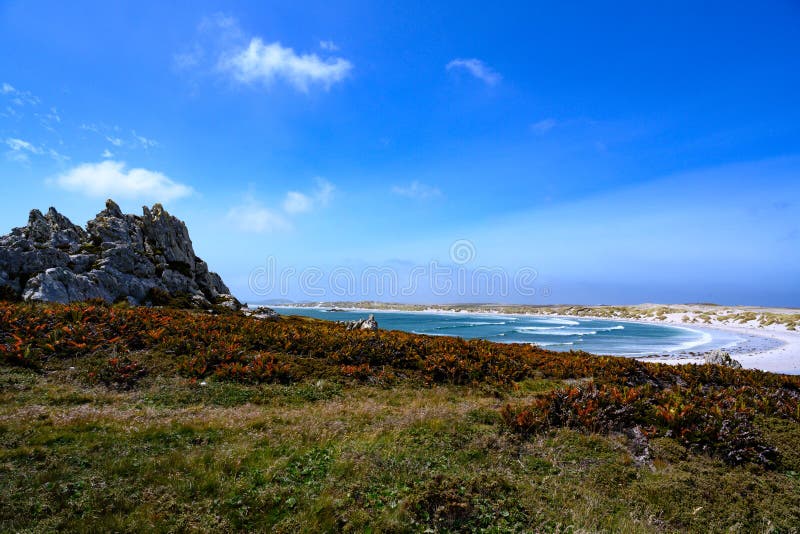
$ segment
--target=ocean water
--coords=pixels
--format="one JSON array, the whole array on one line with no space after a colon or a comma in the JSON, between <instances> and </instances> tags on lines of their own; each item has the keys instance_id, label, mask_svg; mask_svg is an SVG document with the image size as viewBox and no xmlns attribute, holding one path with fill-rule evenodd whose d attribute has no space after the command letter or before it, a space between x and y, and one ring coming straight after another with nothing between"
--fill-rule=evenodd
<instances>
[{"instance_id":1,"label":"ocean water","mask_svg":"<svg viewBox=\"0 0 800 534\"><path fill-rule=\"evenodd\" d=\"M559 351L580 350L598 354L637 356L701 352L721 347L730 348L745 339L732 333L669 325L637 323L624 321L514 315L435 312L371 311L360 310L332 311L321 308L274 307L279 313L287 315L300 315L329 320L346 321L367 317L372 312L382 329L403 331L436 336L456 336L468 339L477 338L506 343L533 343L544 348Z\"/></svg>"}]
</instances>

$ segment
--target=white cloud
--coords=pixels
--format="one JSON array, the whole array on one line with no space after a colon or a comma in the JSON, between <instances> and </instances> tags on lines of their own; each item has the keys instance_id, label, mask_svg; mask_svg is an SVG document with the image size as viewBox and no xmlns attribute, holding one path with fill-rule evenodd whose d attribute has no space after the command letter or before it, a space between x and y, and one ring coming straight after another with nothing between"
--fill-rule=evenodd
<instances>
[{"instance_id":1,"label":"white cloud","mask_svg":"<svg viewBox=\"0 0 800 534\"><path fill-rule=\"evenodd\" d=\"M105 148L102 154L102 158L107 159L112 158L115 156L114 155L110 150L106 149Z\"/></svg>"},{"instance_id":2,"label":"white cloud","mask_svg":"<svg viewBox=\"0 0 800 534\"><path fill-rule=\"evenodd\" d=\"M16 138L6 138L5 143L10 149L6 154L7 158L13 161L24 162L29 162L29 155L47 155L56 161L63 162L70 159L69 157L61 154L55 150L50 148L37 146L24 140Z\"/></svg>"},{"instance_id":3,"label":"white cloud","mask_svg":"<svg viewBox=\"0 0 800 534\"><path fill-rule=\"evenodd\" d=\"M173 55L173 63L176 68L180 70L186 70L198 66L202 60L205 52L199 46L195 46L192 50L181 53L177 53Z\"/></svg>"},{"instance_id":4,"label":"white cloud","mask_svg":"<svg viewBox=\"0 0 800 534\"><path fill-rule=\"evenodd\" d=\"M314 198L319 205L327 205L334 193L335 187L332 183L320 177L315 178L316 187L314 194Z\"/></svg>"},{"instance_id":5,"label":"white cloud","mask_svg":"<svg viewBox=\"0 0 800 534\"><path fill-rule=\"evenodd\" d=\"M16 138L8 138L4 141L10 150L6 152L6 157L12 161L23 162L28 162L30 155L42 155L44 150L24 140Z\"/></svg>"},{"instance_id":6,"label":"white cloud","mask_svg":"<svg viewBox=\"0 0 800 534\"><path fill-rule=\"evenodd\" d=\"M268 233L278 231L285 231L291 229L291 225L288 220L279 213L266 207L251 196L253 195L247 195L243 203L229 210L227 215L227 219L242 231L256 233Z\"/></svg>"},{"instance_id":7,"label":"white cloud","mask_svg":"<svg viewBox=\"0 0 800 534\"><path fill-rule=\"evenodd\" d=\"M107 160L99 163L86 163L73 168L53 180L55 184L66 190L81 193L88 196L106 198L112 197L129 198L139 198L163 202L190 195L194 192L191 187L176 182L159 172L138 168L126 169L125 163L111 160Z\"/></svg>"},{"instance_id":8,"label":"white cloud","mask_svg":"<svg viewBox=\"0 0 800 534\"><path fill-rule=\"evenodd\" d=\"M4 113L0 114L1 116L8 117L18 118L22 116L15 110L15 109L10 106L6 106L5 111Z\"/></svg>"},{"instance_id":9,"label":"white cloud","mask_svg":"<svg viewBox=\"0 0 800 534\"><path fill-rule=\"evenodd\" d=\"M123 143L122 139L116 137L106 136L106 140L113 145L117 147L121 147Z\"/></svg>"},{"instance_id":10,"label":"white cloud","mask_svg":"<svg viewBox=\"0 0 800 534\"><path fill-rule=\"evenodd\" d=\"M546 118L530 125L531 130L539 134L543 134L547 132L553 128L557 125L557 120L550 118Z\"/></svg>"},{"instance_id":11,"label":"white cloud","mask_svg":"<svg viewBox=\"0 0 800 534\"><path fill-rule=\"evenodd\" d=\"M495 85L500 82L502 78L500 74L496 72L479 59L471 58L466 59L462 58L458 58L449 62L446 66L446 70L460 69L464 69L472 75L489 85Z\"/></svg>"},{"instance_id":12,"label":"white cloud","mask_svg":"<svg viewBox=\"0 0 800 534\"><path fill-rule=\"evenodd\" d=\"M62 154L53 149L48 149L47 154L53 159L58 162L62 163L67 161L71 159L70 157Z\"/></svg>"},{"instance_id":13,"label":"white cloud","mask_svg":"<svg viewBox=\"0 0 800 534\"><path fill-rule=\"evenodd\" d=\"M314 53L298 55L293 49L284 47L278 42L266 44L259 38L253 38L247 47L223 56L219 64L220 69L230 73L236 81L248 84L259 82L265 85L271 84L278 80L284 80L300 91L307 92L310 86L317 84L327 89L332 85L344 79L352 69L352 64L341 57L322 59Z\"/></svg>"},{"instance_id":14,"label":"white cloud","mask_svg":"<svg viewBox=\"0 0 800 534\"><path fill-rule=\"evenodd\" d=\"M303 213L311 211L313 204L313 200L308 196L302 193L294 191L289 191L283 203L283 210L290 214Z\"/></svg>"},{"instance_id":15,"label":"white cloud","mask_svg":"<svg viewBox=\"0 0 800 534\"><path fill-rule=\"evenodd\" d=\"M300 91L307 92L314 86L327 89L346 78L353 69L352 63L345 58L333 56L321 57L313 52L299 53L277 41L272 42L259 36L248 35L240 28L237 18L220 13L203 18L199 25L195 41L189 44L179 53L173 55L173 62L176 68L191 74L205 75L209 74L224 75L241 84L257 84L268 86L280 82L286 83ZM331 40L321 40L319 44L320 49L330 54L338 50L338 46Z\"/></svg>"},{"instance_id":16,"label":"white cloud","mask_svg":"<svg viewBox=\"0 0 800 534\"><path fill-rule=\"evenodd\" d=\"M307 194L296 191L289 191L287 194L283 203L283 209L286 213L291 214L304 213L312 211L317 206L322 206L327 205L335 189L335 187L329 182L319 177L315 179L316 187L313 192Z\"/></svg>"},{"instance_id":17,"label":"white cloud","mask_svg":"<svg viewBox=\"0 0 800 534\"><path fill-rule=\"evenodd\" d=\"M39 98L27 91L22 91L17 89L7 82L3 82L0 88L0 93L12 97L11 102L18 106L24 106L25 104L36 105L40 102Z\"/></svg>"},{"instance_id":18,"label":"white cloud","mask_svg":"<svg viewBox=\"0 0 800 534\"><path fill-rule=\"evenodd\" d=\"M154 140L137 134L136 131L132 131L132 134L136 141L145 149L158 146L158 142Z\"/></svg>"},{"instance_id":19,"label":"white cloud","mask_svg":"<svg viewBox=\"0 0 800 534\"><path fill-rule=\"evenodd\" d=\"M339 49L338 45L332 41L330 40L323 40L319 42L319 45L322 50L334 51L338 51Z\"/></svg>"},{"instance_id":20,"label":"white cloud","mask_svg":"<svg viewBox=\"0 0 800 534\"><path fill-rule=\"evenodd\" d=\"M401 196L423 200L441 196L442 194L438 188L416 181L414 181L406 186L394 186L392 189L392 193Z\"/></svg>"},{"instance_id":21,"label":"white cloud","mask_svg":"<svg viewBox=\"0 0 800 534\"><path fill-rule=\"evenodd\" d=\"M7 138L5 141L6 145L13 151L26 151L34 154L38 154L42 153L41 149L37 147L26 141L16 138Z\"/></svg>"},{"instance_id":22,"label":"white cloud","mask_svg":"<svg viewBox=\"0 0 800 534\"><path fill-rule=\"evenodd\" d=\"M242 32L239 26L238 20L234 17L223 13L217 13L203 18L197 27L201 32L214 31L220 32L229 38L238 37L242 35Z\"/></svg>"},{"instance_id":23,"label":"white cloud","mask_svg":"<svg viewBox=\"0 0 800 534\"><path fill-rule=\"evenodd\" d=\"M201 20L197 27L199 40L190 45L182 52L173 55L173 64L178 70L187 71L194 69L205 70L207 61L213 50L224 50L241 43L243 35L236 18L220 13L216 13Z\"/></svg>"},{"instance_id":24,"label":"white cloud","mask_svg":"<svg viewBox=\"0 0 800 534\"><path fill-rule=\"evenodd\" d=\"M329 182L319 177L315 179L316 185L313 191L306 193L295 191L287 192L279 208L275 209L265 206L250 194L246 195L244 203L229 210L227 219L241 230L259 233L265 233L282 230L290 230L292 226L292 217L300 214L312 212L316 208L327 205L332 197L335 187Z\"/></svg>"},{"instance_id":25,"label":"white cloud","mask_svg":"<svg viewBox=\"0 0 800 534\"><path fill-rule=\"evenodd\" d=\"M43 113L38 113L34 114L38 119L41 126L47 130L52 132L56 132L55 126L61 123L61 117L56 107L51 107L49 112Z\"/></svg>"}]
</instances>

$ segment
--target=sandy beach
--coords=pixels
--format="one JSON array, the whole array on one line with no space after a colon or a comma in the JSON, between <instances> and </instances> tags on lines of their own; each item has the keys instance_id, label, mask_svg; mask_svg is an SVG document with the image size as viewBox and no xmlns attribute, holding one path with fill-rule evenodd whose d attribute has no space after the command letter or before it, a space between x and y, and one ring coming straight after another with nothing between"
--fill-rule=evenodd
<instances>
[{"instance_id":1,"label":"sandy beach","mask_svg":"<svg viewBox=\"0 0 800 534\"><path fill-rule=\"evenodd\" d=\"M651 318L640 320L644 322L659 323L691 327L709 331L720 330L772 341L762 344L748 340L740 347L736 347L728 352L746 368L781 373L800 374L800 332L790 331L780 324L761 326L756 320L743 324L712 318L710 324L688 324L682 319L686 316L693 317L697 312L688 311L676 313L666 314L666 319ZM693 357L683 355L666 358L647 358L647 361L661 361L667 363L703 363L702 356Z\"/></svg>"}]
</instances>

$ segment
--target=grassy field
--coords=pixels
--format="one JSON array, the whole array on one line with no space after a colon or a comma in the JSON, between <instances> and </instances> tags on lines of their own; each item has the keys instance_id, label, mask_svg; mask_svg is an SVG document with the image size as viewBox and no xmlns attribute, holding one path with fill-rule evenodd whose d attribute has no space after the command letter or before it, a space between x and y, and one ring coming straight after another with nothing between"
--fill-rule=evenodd
<instances>
[{"instance_id":1,"label":"grassy field","mask_svg":"<svg viewBox=\"0 0 800 534\"><path fill-rule=\"evenodd\" d=\"M788 377L695 365L675 374L674 368L625 360L476 344L480 353L496 351L489 364L477 372L469 361L461 362L473 375L438 370L440 351L475 359L464 342L389 333L340 333L337 327L296 318L265 322L239 317L200 317L189 312L131 310L81 306L39 308L8 304L0 314L0 531L155 532L169 531L372 532L571 532L594 531L655 532L794 532L800 524L800 432L796 410L798 382ZM737 416L747 417L747 452L767 445L776 455L768 461L729 459L715 441ZM678 400L712 423L720 418L713 437L687 435L712 428L694 423L668 427L655 410ZM216 329L243 348L220 347L201 336ZM645 455L640 444L622 421L641 422L647 435ZM197 344L186 343L185 322L195 331L198 320L204 325ZM596 393L607 386L624 393L625 400L613 401ZM394 358L378 367L376 359L389 349ZM692 396L695 387L712 403L706 406ZM207 345L202 368L190 357L200 352ZM163 326L143 330L135 321L155 322ZM403 359L398 347L414 352L416 359ZM252 363L265 361L264 350L270 350L269 367ZM531 421L508 415L535 414ZM233 363L226 350L239 354ZM306 337L288 342L298 332Z\"/></svg>"}]
</instances>

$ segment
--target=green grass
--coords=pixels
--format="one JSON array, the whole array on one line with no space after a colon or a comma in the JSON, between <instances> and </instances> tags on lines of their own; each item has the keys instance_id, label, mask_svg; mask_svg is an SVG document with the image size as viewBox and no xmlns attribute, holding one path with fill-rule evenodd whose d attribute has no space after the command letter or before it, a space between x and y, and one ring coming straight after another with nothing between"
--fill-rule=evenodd
<instances>
[{"instance_id":1,"label":"green grass","mask_svg":"<svg viewBox=\"0 0 800 534\"><path fill-rule=\"evenodd\" d=\"M323 378L291 384L244 385L208 379L206 387L181 377L149 376L131 391L120 391L88 383L84 369L64 367L40 374L20 368L0 367L0 531L153 532L339 532L519 532L535 530L550 532L618 531L625 532L792 532L800 523L800 427L785 420L761 418L757 426L782 451L780 467L770 471L754 465L733 468L711 457L687 450L669 437L652 440L652 463L639 466L632 460L625 436L601 436L560 428L525 439L506 431L496 411L506 402L524 402L565 384L553 379L525 380L518 389L503 391L484 387L399 385L389 388Z\"/></svg>"}]
</instances>

